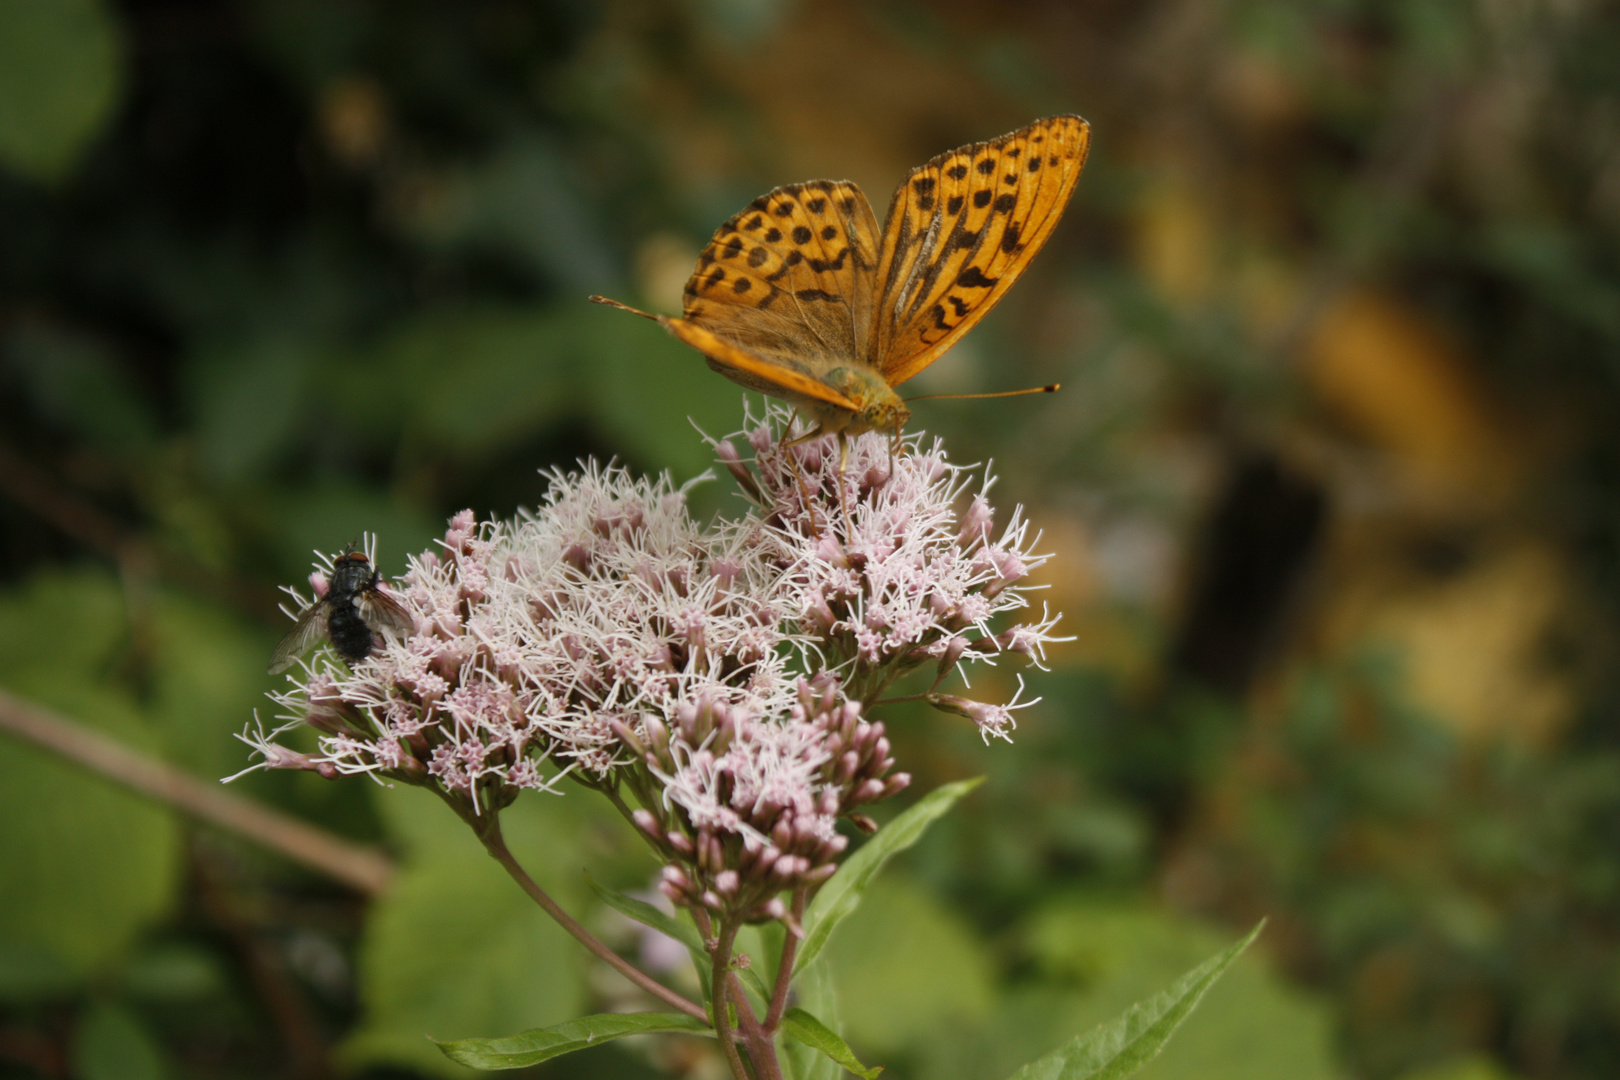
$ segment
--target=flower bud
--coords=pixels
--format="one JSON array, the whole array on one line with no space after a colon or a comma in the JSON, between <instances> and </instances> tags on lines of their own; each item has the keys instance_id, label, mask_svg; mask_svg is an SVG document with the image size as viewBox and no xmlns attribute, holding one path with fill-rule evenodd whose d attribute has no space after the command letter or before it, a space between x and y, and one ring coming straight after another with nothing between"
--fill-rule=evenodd
<instances>
[{"instance_id":1,"label":"flower bud","mask_svg":"<svg viewBox=\"0 0 1620 1080\"><path fill-rule=\"evenodd\" d=\"M636 827L646 834L661 846L664 840L659 831L659 824L657 818L649 811L645 809L636 809L632 814L632 820Z\"/></svg>"},{"instance_id":2,"label":"flower bud","mask_svg":"<svg viewBox=\"0 0 1620 1080\"><path fill-rule=\"evenodd\" d=\"M669 743L668 730L660 719L650 714L644 714L642 718L642 729L652 752L662 759L667 758L669 751Z\"/></svg>"},{"instance_id":3,"label":"flower bud","mask_svg":"<svg viewBox=\"0 0 1620 1080\"><path fill-rule=\"evenodd\" d=\"M983 493L975 496L967 511L962 516L959 534L959 543L965 548L969 548L981 542L988 543L988 535L993 523L993 511Z\"/></svg>"},{"instance_id":4,"label":"flower bud","mask_svg":"<svg viewBox=\"0 0 1620 1080\"><path fill-rule=\"evenodd\" d=\"M805 885L813 887L830 879L838 871L838 864L829 862L816 867L803 875Z\"/></svg>"},{"instance_id":5,"label":"flower bud","mask_svg":"<svg viewBox=\"0 0 1620 1080\"><path fill-rule=\"evenodd\" d=\"M646 756L647 751L643 744L623 721L617 717L610 717L607 722L610 729L619 740L638 757Z\"/></svg>"}]
</instances>

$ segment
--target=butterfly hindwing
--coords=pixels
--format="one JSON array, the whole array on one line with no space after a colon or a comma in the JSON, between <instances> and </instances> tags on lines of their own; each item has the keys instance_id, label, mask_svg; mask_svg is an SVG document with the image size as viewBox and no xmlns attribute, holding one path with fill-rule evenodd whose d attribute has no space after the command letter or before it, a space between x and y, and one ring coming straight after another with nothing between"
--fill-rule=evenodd
<instances>
[{"instance_id":1,"label":"butterfly hindwing","mask_svg":"<svg viewBox=\"0 0 1620 1080\"><path fill-rule=\"evenodd\" d=\"M814 381L832 367L857 362L863 357L872 317L877 226L870 204L857 186L849 182L817 181L774 188L721 226L705 248L686 287L683 318L666 323L682 339L702 350L706 340L718 339L731 347L726 357L705 349L713 366L746 385L775 385L778 369ZM735 362L738 353L758 361L745 367ZM784 378L799 385L789 388L802 393L802 381ZM841 402L848 400L828 389Z\"/></svg>"},{"instance_id":2,"label":"butterfly hindwing","mask_svg":"<svg viewBox=\"0 0 1620 1080\"><path fill-rule=\"evenodd\" d=\"M877 275L878 298L867 352L891 386L900 384L934 361L994 306L1043 244L1061 216L1085 162L1089 139L1089 125L1076 115L1051 117L999 138L949 151L913 171L895 192L885 224Z\"/></svg>"}]
</instances>

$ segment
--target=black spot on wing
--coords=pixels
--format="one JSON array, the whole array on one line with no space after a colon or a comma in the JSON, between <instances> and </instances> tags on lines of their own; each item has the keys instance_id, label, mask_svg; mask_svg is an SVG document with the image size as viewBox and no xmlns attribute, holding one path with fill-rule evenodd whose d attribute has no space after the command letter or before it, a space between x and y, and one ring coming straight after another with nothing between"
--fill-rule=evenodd
<instances>
[{"instance_id":1,"label":"black spot on wing","mask_svg":"<svg viewBox=\"0 0 1620 1080\"><path fill-rule=\"evenodd\" d=\"M746 277L739 277L733 285L733 291L739 294L747 292L752 287L752 281Z\"/></svg>"},{"instance_id":2,"label":"black spot on wing","mask_svg":"<svg viewBox=\"0 0 1620 1080\"><path fill-rule=\"evenodd\" d=\"M743 250L743 243L740 237L733 236L723 249L721 255L722 258L729 259L735 258Z\"/></svg>"},{"instance_id":3,"label":"black spot on wing","mask_svg":"<svg viewBox=\"0 0 1620 1080\"><path fill-rule=\"evenodd\" d=\"M967 175L968 169L967 164L957 164L947 171L947 175L956 180L961 180Z\"/></svg>"},{"instance_id":4,"label":"black spot on wing","mask_svg":"<svg viewBox=\"0 0 1620 1080\"><path fill-rule=\"evenodd\" d=\"M1021 231L1021 225L1016 222L1010 222L1004 232L999 246L1003 252L1010 254L1019 248L1019 238Z\"/></svg>"},{"instance_id":5,"label":"black spot on wing","mask_svg":"<svg viewBox=\"0 0 1620 1080\"><path fill-rule=\"evenodd\" d=\"M982 237L983 229L975 230L969 230L959 225L953 231L949 238L945 247L945 253L955 250L976 248Z\"/></svg>"},{"instance_id":6,"label":"black spot on wing","mask_svg":"<svg viewBox=\"0 0 1620 1080\"><path fill-rule=\"evenodd\" d=\"M958 274L956 281L958 285L971 288L986 288L994 285L1001 279L988 277L976 266L969 266Z\"/></svg>"},{"instance_id":7,"label":"black spot on wing","mask_svg":"<svg viewBox=\"0 0 1620 1080\"><path fill-rule=\"evenodd\" d=\"M765 242L773 244L779 242L782 237L781 230L773 226L772 228L768 230L764 236Z\"/></svg>"},{"instance_id":8,"label":"black spot on wing","mask_svg":"<svg viewBox=\"0 0 1620 1080\"><path fill-rule=\"evenodd\" d=\"M810 200L805 203L806 209L811 213L819 216L823 213L827 204L827 199L818 197Z\"/></svg>"},{"instance_id":9,"label":"black spot on wing","mask_svg":"<svg viewBox=\"0 0 1620 1080\"><path fill-rule=\"evenodd\" d=\"M750 267L756 268L762 265L767 259L769 254L766 248L762 246L756 246L750 251L747 262Z\"/></svg>"},{"instance_id":10,"label":"black spot on wing","mask_svg":"<svg viewBox=\"0 0 1620 1080\"><path fill-rule=\"evenodd\" d=\"M979 173L983 175L988 175L994 171L995 167L995 159L987 157L977 163L976 168Z\"/></svg>"},{"instance_id":11,"label":"black spot on wing","mask_svg":"<svg viewBox=\"0 0 1620 1080\"><path fill-rule=\"evenodd\" d=\"M820 234L822 239L829 241L835 239L839 233L835 226L829 225L823 228Z\"/></svg>"},{"instance_id":12,"label":"black spot on wing","mask_svg":"<svg viewBox=\"0 0 1620 1080\"><path fill-rule=\"evenodd\" d=\"M964 197L961 195L952 195L947 202L947 213L954 215L960 212L964 202Z\"/></svg>"},{"instance_id":13,"label":"black spot on wing","mask_svg":"<svg viewBox=\"0 0 1620 1080\"><path fill-rule=\"evenodd\" d=\"M818 288L808 288L795 291L793 295L797 300L805 301L837 302L840 298L834 294Z\"/></svg>"},{"instance_id":14,"label":"black spot on wing","mask_svg":"<svg viewBox=\"0 0 1620 1080\"><path fill-rule=\"evenodd\" d=\"M991 190L987 189L983 189L974 193L973 199L973 203L976 208L982 208L986 206L990 203L993 194Z\"/></svg>"},{"instance_id":15,"label":"black spot on wing","mask_svg":"<svg viewBox=\"0 0 1620 1080\"><path fill-rule=\"evenodd\" d=\"M809 242L812 235L810 229L801 225L794 228L792 232L792 239L795 244L803 245Z\"/></svg>"},{"instance_id":16,"label":"black spot on wing","mask_svg":"<svg viewBox=\"0 0 1620 1080\"><path fill-rule=\"evenodd\" d=\"M994 204L994 211L1001 213L1007 213L1014 209L1017 203L1016 197L1010 193L1004 193L997 197Z\"/></svg>"}]
</instances>

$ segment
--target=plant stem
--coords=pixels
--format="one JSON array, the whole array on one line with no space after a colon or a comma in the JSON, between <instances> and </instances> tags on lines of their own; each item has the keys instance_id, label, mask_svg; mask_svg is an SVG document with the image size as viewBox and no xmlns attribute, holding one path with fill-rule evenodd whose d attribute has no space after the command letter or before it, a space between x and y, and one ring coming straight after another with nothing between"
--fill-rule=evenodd
<instances>
[{"instance_id":1,"label":"plant stem","mask_svg":"<svg viewBox=\"0 0 1620 1080\"><path fill-rule=\"evenodd\" d=\"M660 1000L697 1020L706 1022L710 1019L702 1007L659 983L614 952L565 912L524 870L506 846L500 829L498 817L494 812L488 812L475 825L475 830L488 851L531 898L560 925L596 956L617 970L637 986Z\"/></svg>"},{"instance_id":2,"label":"plant stem","mask_svg":"<svg viewBox=\"0 0 1620 1080\"><path fill-rule=\"evenodd\" d=\"M761 1080L783 1080L771 1034L763 1027L755 1016L738 977L733 972L729 979L730 992L737 1004L739 1020L754 1068Z\"/></svg>"},{"instance_id":3,"label":"plant stem","mask_svg":"<svg viewBox=\"0 0 1620 1080\"><path fill-rule=\"evenodd\" d=\"M778 1027L785 1009L788 991L790 986L799 938L790 928L785 934L783 947L779 962L777 977L764 1023L766 1033L774 1034ZM801 925L806 901L806 889L800 888L794 892L792 912L794 926Z\"/></svg>"},{"instance_id":4,"label":"plant stem","mask_svg":"<svg viewBox=\"0 0 1620 1080\"><path fill-rule=\"evenodd\" d=\"M728 1003L732 979L729 968L738 925L730 920L722 919L714 951L711 956L712 968L712 981L711 1000L713 1015L712 1022L728 1064L735 1080L752 1080L742 1061L731 1027Z\"/></svg>"},{"instance_id":5,"label":"plant stem","mask_svg":"<svg viewBox=\"0 0 1620 1080\"><path fill-rule=\"evenodd\" d=\"M36 744L139 793L179 809L205 823L235 833L327 875L368 896L383 892L395 872L392 862L378 850L353 843L249 799L221 790L218 784L204 782L163 761L34 704L0 691L0 729Z\"/></svg>"}]
</instances>

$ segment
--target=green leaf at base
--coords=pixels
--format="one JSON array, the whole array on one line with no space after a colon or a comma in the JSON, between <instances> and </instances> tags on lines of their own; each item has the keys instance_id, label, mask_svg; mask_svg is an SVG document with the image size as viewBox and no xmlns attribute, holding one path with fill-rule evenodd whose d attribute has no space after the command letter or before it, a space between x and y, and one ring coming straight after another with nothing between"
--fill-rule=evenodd
<instances>
[{"instance_id":1,"label":"green leaf at base","mask_svg":"<svg viewBox=\"0 0 1620 1080\"><path fill-rule=\"evenodd\" d=\"M868 1080L872 1080L883 1071L881 1066L868 1068L861 1064L842 1038L805 1010L795 1007L787 1010L783 1017L782 1030L795 1040L821 1053L846 1070Z\"/></svg>"},{"instance_id":2,"label":"green leaf at base","mask_svg":"<svg viewBox=\"0 0 1620 1080\"><path fill-rule=\"evenodd\" d=\"M1155 1057L1213 984L1264 928L1264 919L1247 936L1183 976L1164 991L1136 1005L1116 1019L1072 1040L1069 1044L1019 1069L1009 1080L1123 1080Z\"/></svg>"},{"instance_id":3,"label":"green leaf at base","mask_svg":"<svg viewBox=\"0 0 1620 1080\"><path fill-rule=\"evenodd\" d=\"M688 949L698 970L700 984L706 995L710 984L710 959L704 947L701 936L695 927L663 912L653 905L597 884L587 873L586 881L597 897L610 907L631 919L676 940ZM764 1001L769 1001L772 992L764 984L757 972L747 968L741 968L736 971L743 983Z\"/></svg>"},{"instance_id":4,"label":"green leaf at base","mask_svg":"<svg viewBox=\"0 0 1620 1080\"><path fill-rule=\"evenodd\" d=\"M586 873L586 882L596 896L610 907L631 919L671 937L699 955L705 952L701 938L696 928L660 910L653 905L600 885Z\"/></svg>"},{"instance_id":5,"label":"green leaf at base","mask_svg":"<svg viewBox=\"0 0 1620 1080\"><path fill-rule=\"evenodd\" d=\"M548 1027L497 1038L456 1040L436 1044L447 1057L463 1065L486 1070L527 1067L574 1051L585 1049L624 1036L658 1032L680 1032L699 1035L712 1035L714 1031L706 1024L680 1013L632 1013L628 1014L598 1014Z\"/></svg>"},{"instance_id":6,"label":"green leaf at base","mask_svg":"<svg viewBox=\"0 0 1620 1080\"><path fill-rule=\"evenodd\" d=\"M804 970L819 955L837 924L856 909L866 888L891 857L915 843L931 824L959 800L983 782L982 777L944 785L928 794L915 805L884 826L852 856L815 896L803 920L804 936L794 966L795 973Z\"/></svg>"}]
</instances>

